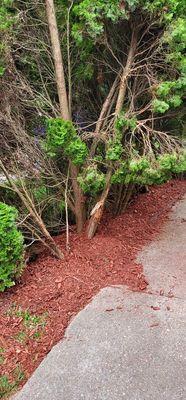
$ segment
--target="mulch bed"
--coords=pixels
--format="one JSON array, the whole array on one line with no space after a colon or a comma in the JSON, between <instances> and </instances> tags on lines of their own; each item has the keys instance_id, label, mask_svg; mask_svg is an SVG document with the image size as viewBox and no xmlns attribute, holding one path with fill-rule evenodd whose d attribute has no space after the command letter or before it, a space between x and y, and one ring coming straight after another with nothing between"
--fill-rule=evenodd
<instances>
[{"instance_id":1,"label":"mulch bed","mask_svg":"<svg viewBox=\"0 0 186 400\"><path fill-rule=\"evenodd\" d=\"M54 345L63 337L65 330L70 321L91 299L101 288L110 285L126 284L132 290L145 290L148 284L143 274L142 266L135 263L136 256L140 249L150 241L160 230L173 204L182 197L186 189L186 181L174 180L160 186L151 188L149 192L136 197L123 215L113 218L106 214L97 234L92 241L87 239L85 233L79 236L73 230L70 234L71 253L65 252L65 261L59 261L44 253L34 262L28 265L21 279L20 284L0 295L0 348L4 349L3 355L4 361L0 366L2 375L7 374L11 379L14 370L18 365L25 374L23 384ZM31 314L39 315L47 312L46 325L38 338L33 339L33 331L27 331L26 339L22 342L15 337L25 330L23 318L7 311L11 310L12 304L16 307L20 306L24 310L28 309ZM65 246L65 234L56 237L56 241L64 250Z\"/></svg>"}]
</instances>

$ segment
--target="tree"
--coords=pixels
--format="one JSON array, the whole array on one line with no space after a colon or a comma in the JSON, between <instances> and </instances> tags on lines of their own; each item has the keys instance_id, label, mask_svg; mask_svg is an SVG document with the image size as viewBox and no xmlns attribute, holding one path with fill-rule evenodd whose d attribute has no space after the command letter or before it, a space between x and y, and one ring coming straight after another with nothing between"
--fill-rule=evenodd
<instances>
[{"instance_id":1,"label":"tree","mask_svg":"<svg viewBox=\"0 0 186 400\"><path fill-rule=\"evenodd\" d=\"M32 90L23 77L18 73L15 65L15 61L12 56L10 48L10 44L12 44L12 35L14 23L18 22L16 11L13 7L13 0L3 0L0 10L0 31L2 39L0 64L1 86L1 99L0 120L2 136L1 136L3 145L0 163L0 171L5 175L5 181L0 182L0 186L5 190L13 191L20 199L26 214L23 218L23 225L29 229L33 239L33 231L35 238L41 240L46 247L58 258L63 259L63 254L56 244L46 227L41 217L40 213L28 188L29 173L29 169L32 170L32 180L35 174L34 164L43 161L41 152L36 151L33 155L34 144L32 139L27 133L25 129L25 117L20 105L19 96L24 96L25 91L30 93ZM20 87L15 90L12 89L12 83L17 75ZM6 167L3 161L4 156L4 152L9 154L9 165ZM20 160L17 158L20 149L22 152ZM24 160L24 152L27 158L27 166ZM27 171L27 175L25 179L25 168ZM14 155L16 145L16 157ZM13 174L13 179L10 173L10 170ZM21 169L18 168L21 163Z\"/></svg>"},{"instance_id":2,"label":"tree","mask_svg":"<svg viewBox=\"0 0 186 400\"><path fill-rule=\"evenodd\" d=\"M61 113L61 117L65 120L70 121L71 118L65 80L63 62L61 51L58 31L56 18L55 13L55 9L53 0L46 0L46 5L48 24L50 33L53 55L54 59L56 76L56 80L58 91L58 95L60 106ZM74 207L76 219L77 229L78 233L82 231L85 220L85 214L83 196L82 191L80 187L77 179L79 171L77 167L69 159L69 164L72 183L74 194Z\"/></svg>"},{"instance_id":3,"label":"tree","mask_svg":"<svg viewBox=\"0 0 186 400\"><path fill-rule=\"evenodd\" d=\"M184 40L186 31L184 19L185 3L180 0L129 1L73 0L46 1L46 10L38 1L32 0L30 8L26 1L23 10L24 18L20 19L20 10L22 6L18 0L15 11L18 21L18 28L14 27L14 37L8 39L9 56L5 63L14 74L14 91L18 94L21 83L22 93L26 94L17 102L27 131L33 136L33 119L38 125L39 117L42 122L45 133L39 140L45 158L53 165L53 169L64 176L59 192L62 200L66 199L72 220L75 215L78 232L82 231L86 218L90 216L88 227L88 237L92 237L96 231L106 205L113 208L115 213L122 212L126 207L132 195L141 185L158 184L170 179L171 175L185 170L185 157L180 145L183 123L183 103L185 84ZM5 65L2 81L6 82L11 78ZM40 170L40 180L47 186L50 182ZM7 106L2 118L4 125ZM7 135L5 145L11 142ZM8 108L12 101L12 97L8 102ZM57 94L54 83L54 78L56 82ZM175 126L180 128L175 133Z\"/></svg>"}]
</instances>

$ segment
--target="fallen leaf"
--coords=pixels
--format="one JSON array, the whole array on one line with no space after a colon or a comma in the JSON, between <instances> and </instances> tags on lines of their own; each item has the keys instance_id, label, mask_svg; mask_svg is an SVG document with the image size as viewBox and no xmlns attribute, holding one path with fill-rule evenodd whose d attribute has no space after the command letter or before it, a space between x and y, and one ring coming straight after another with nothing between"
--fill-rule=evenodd
<instances>
[{"instance_id":1,"label":"fallen leaf","mask_svg":"<svg viewBox=\"0 0 186 400\"><path fill-rule=\"evenodd\" d=\"M150 327L155 327L159 326L159 323L153 323L155 324L151 324Z\"/></svg>"}]
</instances>

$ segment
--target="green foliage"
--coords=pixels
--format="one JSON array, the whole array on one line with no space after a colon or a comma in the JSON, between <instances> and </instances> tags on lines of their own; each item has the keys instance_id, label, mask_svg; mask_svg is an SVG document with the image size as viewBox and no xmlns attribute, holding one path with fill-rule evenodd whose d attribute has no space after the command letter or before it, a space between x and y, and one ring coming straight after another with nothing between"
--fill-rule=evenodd
<instances>
[{"instance_id":1,"label":"green foliage","mask_svg":"<svg viewBox=\"0 0 186 400\"><path fill-rule=\"evenodd\" d=\"M17 210L14 208L5 204L6 203L0 203L0 292L14 285L15 283L15 279L19 277L22 273L24 264L23 261L23 252L24 248L23 243L23 238L22 233L18 231L16 226Z\"/></svg>"},{"instance_id":2,"label":"green foliage","mask_svg":"<svg viewBox=\"0 0 186 400\"><path fill-rule=\"evenodd\" d=\"M165 171L172 171L174 167L177 162L178 156L175 154L164 154L160 156L157 159L160 168Z\"/></svg>"},{"instance_id":3,"label":"green foliage","mask_svg":"<svg viewBox=\"0 0 186 400\"><path fill-rule=\"evenodd\" d=\"M24 310L20 307L19 307L14 303L10 309L8 310L7 315L19 318L21 317L23 321L24 326L29 329L32 330L35 328L37 328L37 329L45 327L46 323L47 313L43 313L42 315L36 315L29 312L31 311L27 310Z\"/></svg>"},{"instance_id":4,"label":"green foliage","mask_svg":"<svg viewBox=\"0 0 186 400\"><path fill-rule=\"evenodd\" d=\"M153 111L157 113L164 114L169 108L169 104L163 100L155 99L154 99L152 103L152 107Z\"/></svg>"},{"instance_id":5,"label":"green foliage","mask_svg":"<svg viewBox=\"0 0 186 400\"><path fill-rule=\"evenodd\" d=\"M6 69L5 54L6 47L5 43L7 39L7 36L10 32L15 21L16 17L15 11L13 9L13 0L1 0L0 5L0 79L4 74Z\"/></svg>"},{"instance_id":6,"label":"green foliage","mask_svg":"<svg viewBox=\"0 0 186 400\"><path fill-rule=\"evenodd\" d=\"M19 331L16 335L15 338L19 343L24 344L26 342L27 338L27 334L23 331Z\"/></svg>"},{"instance_id":7,"label":"green foliage","mask_svg":"<svg viewBox=\"0 0 186 400\"><path fill-rule=\"evenodd\" d=\"M176 173L177 174L182 173L186 171L186 157L184 153L178 154L170 154L166 153L155 158L151 159L146 157L133 158L120 164L119 168L115 171L112 177L112 183L123 184L133 183L143 185L161 184L171 178L171 175Z\"/></svg>"},{"instance_id":8,"label":"green foliage","mask_svg":"<svg viewBox=\"0 0 186 400\"><path fill-rule=\"evenodd\" d=\"M170 97L169 96L168 102L169 100L169 105L174 108L178 107L182 104L182 100L180 96L178 95L174 95Z\"/></svg>"},{"instance_id":9,"label":"green foliage","mask_svg":"<svg viewBox=\"0 0 186 400\"><path fill-rule=\"evenodd\" d=\"M158 86L156 90L156 95L161 99L155 99L153 102L153 108L155 112L163 113L167 111L170 108L174 108L179 107L182 103L183 102L182 97L184 97L185 93L186 84L186 80L184 76L179 77L176 81L167 81L161 82Z\"/></svg>"},{"instance_id":10,"label":"green foliage","mask_svg":"<svg viewBox=\"0 0 186 400\"><path fill-rule=\"evenodd\" d=\"M72 160L73 164L77 165L81 165L85 162L88 152L86 144L78 137L76 130L73 125L71 121L66 121L60 118L56 118L52 119L49 119L47 125L47 150L50 155L54 155L61 150L63 150L65 155Z\"/></svg>"},{"instance_id":11,"label":"green foliage","mask_svg":"<svg viewBox=\"0 0 186 400\"><path fill-rule=\"evenodd\" d=\"M3 76L5 71L5 67L4 67L0 65L0 77L2 77Z\"/></svg>"},{"instance_id":12,"label":"green foliage","mask_svg":"<svg viewBox=\"0 0 186 400\"><path fill-rule=\"evenodd\" d=\"M106 159L112 161L116 161L120 159L123 152L123 149L121 141L119 137L115 137L117 138L114 140L110 140L108 143L108 148L106 154Z\"/></svg>"},{"instance_id":13,"label":"green foliage","mask_svg":"<svg viewBox=\"0 0 186 400\"><path fill-rule=\"evenodd\" d=\"M167 54L167 62L170 63L182 73L185 74L186 72L186 59L185 55L186 37L186 20L182 16L173 20L171 24L167 27L167 29L164 34L163 38L163 42L169 45L169 51Z\"/></svg>"},{"instance_id":14,"label":"green foliage","mask_svg":"<svg viewBox=\"0 0 186 400\"><path fill-rule=\"evenodd\" d=\"M10 28L14 22L15 21L15 17L13 7L13 0L1 0L0 11L0 32L8 30L8 28Z\"/></svg>"},{"instance_id":15,"label":"green foliage","mask_svg":"<svg viewBox=\"0 0 186 400\"><path fill-rule=\"evenodd\" d=\"M157 99L154 99L152 103L152 108L154 112L158 113L163 114L171 108L175 108L179 107L182 103L182 99L179 94L174 94L174 95L167 97L166 101Z\"/></svg>"},{"instance_id":16,"label":"green foliage","mask_svg":"<svg viewBox=\"0 0 186 400\"><path fill-rule=\"evenodd\" d=\"M161 82L158 86L158 87L156 91L157 96L165 98L163 97L165 97L170 93L171 89L175 86L175 82L169 81L163 81L165 82Z\"/></svg>"},{"instance_id":17,"label":"green foliage","mask_svg":"<svg viewBox=\"0 0 186 400\"><path fill-rule=\"evenodd\" d=\"M0 397L1 399L11 394L12 391L16 389L25 376L23 371L21 370L20 366L18 366L14 369L13 374L13 380L10 381L7 375L2 375L0 378Z\"/></svg>"},{"instance_id":18,"label":"green foliage","mask_svg":"<svg viewBox=\"0 0 186 400\"><path fill-rule=\"evenodd\" d=\"M79 184L85 194L91 194L89 195L94 196L98 193L104 188L105 184L105 176L102 172L98 171L97 167L98 166L94 165L86 168L80 176L79 174L78 180Z\"/></svg>"},{"instance_id":19,"label":"green foliage","mask_svg":"<svg viewBox=\"0 0 186 400\"><path fill-rule=\"evenodd\" d=\"M138 158L135 159L134 157L131 161L130 159L129 165L129 169L132 173L135 172L139 172L143 171L149 167L150 166L149 163L149 159L148 161L147 157L142 157Z\"/></svg>"},{"instance_id":20,"label":"green foliage","mask_svg":"<svg viewBox=\"0 0 186 400\"><path fill-rule=\"evenodd\" d=\"M127 18L127 15L125 9L121 8L119 0L95 0L94 2L90 0L83 0L79 2L79 4L74 6L73 11L74 15L79 18L79 23L76 23L73 27L73 35L75 39L81 43L83 39L82 38L82 32L88 33L92 39L96 39L99 36L104 32L104 22L105 18L113 22L117 22L121 18ZM135 0L132 1L135 3Z\"/></svg>"},{"instance_id":21,"label":"green foliage","mask_svg":"<svg viewBox=\"0 0 186 400\"><path fill-rule=\"evenodd\" d=\"M160 156L163 148L169 148L163 143L164 137L156 139L155 130L168 132L172 130L171 118L165 118L164 114L173 108L179 108L178 113L182 112L182 105L185 87L184 71L186 67L184 54L185 42L184 0L77 0L73 2L66 0L56 0L55 5L66 75L67 77L67 41L66 28L68 6L72 6L69 17L70 33L69 31L72 86L72 115L80 112L80 118L87 119L93 126L99 115L100 109L121 66L125 67L130 44L130 40L134 31L132 27L142 24L137 33L138 47L135 52L133 64L126 80L127 88L122 112L116 120L113 133L112 123L119 84L112 100L109 119L104 119L105 136L98 146L102 149L98 155L98 147L93 161L88 159L89 134L87 140L88 146L83 142L72 122L56 118L47 119L47 138L40 141L45 143L48 156L55 157L53 161L64 175L67 174L67 159L71 160L73 164L81 167L78 181L84 193L94 196L105 188L105 177L109 165L116 169L112 177L112 183L129 184L127 183L144 184L162 183L177 171L183 171L184 165L183 158L176 155L176 163L170 155ZM57 91L52 72L51 52L44 40L48 34L43 2L34 2L33 8L28 6L29 2L15 2L21 25L20 44L17 35L17 28L15 23L15 41L11 42L13 35L8 43L10 52L2 51L13 58L15 69L10 65L10 76L6 74L8 79L16 79L16 68L19 84L19 74L37 96L23 95L23 110L27 125L36 127L30 120L39 120L34 115L34 110L43 115L54 116L54 110L51 104L56 108ZM41 216L51 228L61 218L64 207L63 195L42 180L33 186L32 194L37 207L42 201ZM15 13L7 4L12 2L3 0L2 4L6 12L6 20L10 21L9 17ZM5 56L0 68L0 76L4 74L7 60ZM180 131L183 120L179 113L180 124L175 128ZM153 112L160 114L152 124ZM145 134L149 127L154 126L154 132ZM130 139L135 145L130 143L130 154L126 155ZM139 154L146 154L147 148L153 148L145 157ZM5 32L12 32L11 27ZM137 117L132 116L132 109ZM150 59L150 70L147 68ZM32 45L32 31L34 36ZM85 111L86 117L81 115ZM91 161L93 165L87 166ZM69 183L71 191L71 179ZM30 128L30 132L35 130Z\"/></svg>"},{"instance_id":22,"label":"green foliage","mask_svg":"<svg viewBox=\"0 0 186 400\"><path fill-rule=\"evenodd\" d=\"M0 365L2 365L3 364L5 359L4 354L5 351L4 348L0 347Z\"/></svg>"},{"instance_id":23,"label":"green foliage","mask_svg":"<svg viewBox=\"0 0 186 400\"><path fill-rule=\"evenodd\" d=\"M164 22L168 22L172 20L175 15L183 15L185 8L185 4L184 0L147 0L143 2L143 5L144 9L149 11L150 13L159 15Z\"/></svg>"},{"instance_id":24,"label":"green foliage","mask_svg":"<svg viewBox=\"0 0 186 400\"><path fill-rule=\"evenodd\" d=\"M185 173L186 171L186 153L182 153L181 155L180 153L177 159L172 168L172 172L176 174Z\"/></svg>"},{"instance_id":25,"label":"green foliage","mask_svg":"<svg viewBox=\"0 0 186 400\"><path fill-rule=\"evenodd\" d=\"M86 144L77 136L71 143L69 143L65 150L65 152L66 156L70 158L75 165L82 165L85 161L88 153Z\"/></svg>"},{"instance_id":26,"label":"green foliage","mask_svg":"<svg viewBox=\"0 0 186 400\"><path fill-rule=\"evenodd\" d=\"M119 167L114 173L112 176L112 183L115 184L124 184L125 180L128 170L128 163L126 162L122 162Z\"/></svg>"},{"instance_id":27,"label":"green foliage","mask_svg":"<svg viewBox=\"0 0 186 400\"><path fill-rule=\"evenodd\" d=\"M44 201L46 199L47 195L47 190L46 186L42 185L43 186L39 186L37 189L37 187L33 188L32 193L34 197L34 199L38 202Z\"/></svg>"},{"instance_id":28,"label":"green foliage","mask_svg":"<svg viewBox=\"0 0 186 400\"><path fill-rule=\"evenodd\" d=\"M122 132L123 129L131 129L129 130L134 131L136 129L137 125L137 121L136 117L126 118L124 113L121 113L117 119L115 123L115 127L118 132Z\"/></svg>"},{"instance_id":29,"label":"green foliage","mask_svg":"<svg viewBox=\"0 0 186 400\"><path fill-rule=\"evenodd\" d=\"M45 331L45 329L47 322L48 313L46 312L40 315L32 314L29 310L25 310L23 309L15 303L13 303L10 308L6 313L7 317L12 317L15 321L15 318L19 319L21 318L22 329L15 335L16 342L17 341L23 345L32 338L34 340L40 338L41 336Z\"/></svg>"},{"instance_id":30,"label":"green foliage","mask_svg":"<svg viewBox=\"0 0 186 400\"><path fill-rule=\"evenodd\" d=\"M82 63L80 63L76 70L76 75L77 79L90 80L93 76L94 72L94 68L93 64L89 63L88 62L85 66L84 62Z\"/></svg>"}]
</instances>

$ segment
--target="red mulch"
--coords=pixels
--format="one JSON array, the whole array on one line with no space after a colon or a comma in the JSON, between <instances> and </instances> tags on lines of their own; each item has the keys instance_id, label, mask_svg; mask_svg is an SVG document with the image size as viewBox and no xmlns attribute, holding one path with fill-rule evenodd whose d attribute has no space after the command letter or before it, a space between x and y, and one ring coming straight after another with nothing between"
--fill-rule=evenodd
<instances>
[{"instance_id":1,"label":"red mulch","mask_svg":"<svg viewBox=\"0 0 186 400\"><path fill-rule=\"evenodd\" d=\"M53 346L62 338L71 318L80 311L101 288L111 285L125 284L133 290L146 290L147 283L143 273L142 266L135 263L137 252L154 237L160 229L174 203L183 196L186 189L186 181L175 180L158 187L152 187L148 193L142 194L135 198L125 213L115 218L105 215L104 219L95 238L91 241L87 239L85 233L79 236L75 233L71 232L70 236L71 248L70 254L65 253L65 261L59 261L46 254L42 254L38 260L28 265L22 277L20 284L0 296L0 346L6 350L3 354L5 360L1 366L2 374L7 374L10 378L14 369L18 364L28 378ZM38 315L48 311L47 323L42 336L36 340L27 337L26 343L22 344L15 339L15 335L24 329L22 318L5 314L14 303ZM65 245L65 234L56 238L56 242L64 249Z\"/></svg>"}]
</instances>

